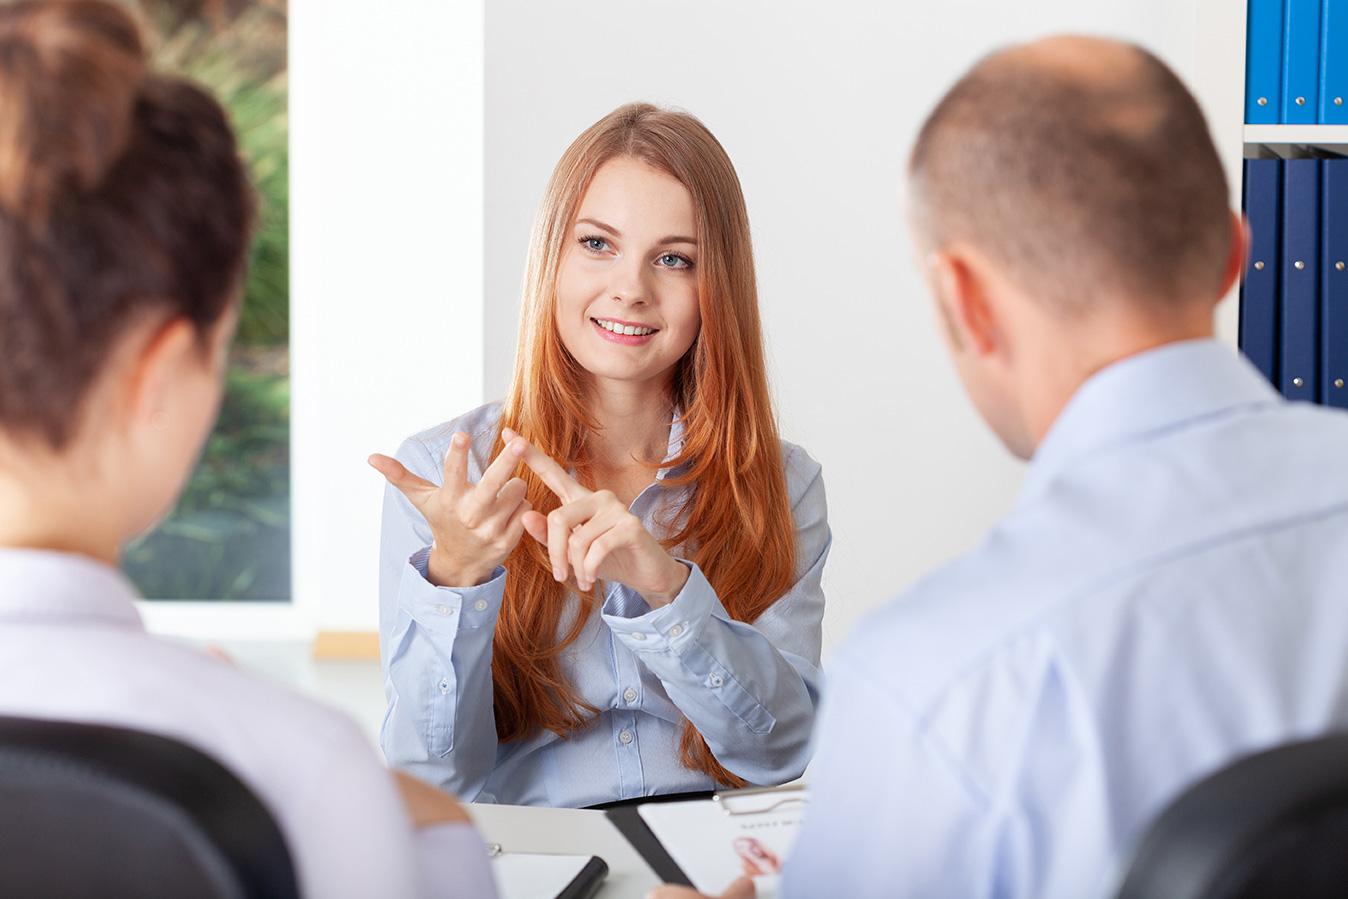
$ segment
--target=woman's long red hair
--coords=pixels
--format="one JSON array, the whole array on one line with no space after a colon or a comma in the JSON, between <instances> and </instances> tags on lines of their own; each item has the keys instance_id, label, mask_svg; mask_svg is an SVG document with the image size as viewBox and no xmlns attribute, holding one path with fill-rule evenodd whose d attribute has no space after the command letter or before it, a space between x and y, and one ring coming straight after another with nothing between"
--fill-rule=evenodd
<instances>
[{"instance_id":1,"label":"woman's long red hair","mask_svg":"<svg viewBox=\"0 0 1348 899\"><path fill-rule=\"evenodd\" d=\"M697 217L697 275L702 326L695 343L676 368L670 400L682 411L685 440L671 467L687 466L664 486L692 485L681 527L661 540L700 566L732 618L752 622L793 584L795 564L794 526L767 380L748 220L740 184L729 158L715 137L693 115L632 103L605 116L576 139L559 161L541 204L531 239L515 373L500 422L525 436L547 454L587 479L586 439L596 426L585 400L585 372L563 345L553 315L558 268L583 194L598 168L615 157L635 157L674 176L690 191ZM554 581L545 548L526 537L507 561L509 576L494 639L493 667L495 719L499 740L511 742L544 728L564 736L588 725L597 710L582 702L561 669L560 654L578 638L595 607L596 595L581 596L576 609L569 588ZM692 724L686 721L680 747L683 763L725 785L742 786L744 781L721 766ZM557 498L530 470L522 470L532 507L545 514L560 505ZM493 458L503 447L498 433Z\"/></svg>"}]
</instances>

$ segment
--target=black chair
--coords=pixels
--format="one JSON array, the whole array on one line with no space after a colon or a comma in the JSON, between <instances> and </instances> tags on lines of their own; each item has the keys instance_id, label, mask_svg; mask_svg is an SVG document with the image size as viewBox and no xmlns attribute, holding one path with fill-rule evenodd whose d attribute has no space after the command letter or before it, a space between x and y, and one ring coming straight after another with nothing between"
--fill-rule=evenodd
<instances>
[{"instance_id":1,"label":"black chair","mask_svg":"<svg viewBox=\"0 0 1348 899\"><path fill-rule=\"evenodd\" d=\"M0 897L106 897L234 899L299 896L292 862L283 837L269 811L240 780L214 760L187 745L156 735L99 725L0 717Z\"/></svg>"},{"instance_id":2,"label":"black chair","mask_svg":"<svg viewBox=\"0 0 1348 899\"><path fill-rule=\"evenodd\" d=\"M1236 761L1187 790L1164 811L1145 835L1118 895L1118 899L1323 899L1348 897L1348 735L1338 735L1280 746Z\"/></svg>"}]
</instances>

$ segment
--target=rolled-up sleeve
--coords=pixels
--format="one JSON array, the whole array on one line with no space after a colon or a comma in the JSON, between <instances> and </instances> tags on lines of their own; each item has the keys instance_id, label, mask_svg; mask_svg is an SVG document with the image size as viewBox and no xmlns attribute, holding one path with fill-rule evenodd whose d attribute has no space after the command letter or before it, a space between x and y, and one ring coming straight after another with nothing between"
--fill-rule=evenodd
<instances>
[{"instance_id":1,"label":"rolled-up sleeve","mask_svg":"<svg viewBox=\"0 0 1348 899\"><path fill-rule=\"evenodd\" d=\"M426 578L432 535L421 513L395 488L386 487L381 530L380 611L381 658L387 707L379 737L387 762L471 801L481 790L494 764L497 742L494 718L491 661L495 624L504 594L506 570L499 566L487 582L468 588L437 587ZM400 447L396 457L412 472L437 484L442 478L439 462L423 442L411 438Z\"/></svg>"},{"instance_id":2,"label":"rolled-up sleeve","mask_svg":"<svg viewBox=\"0 0 1348 899\"><path fill-rule=\"evenodd\" d=\"M698 729L721 764L750 783L764 785L786 782L802 775L808 761L810 736L820 689L821 624L824 608L822 573L832 543L820 467L801 450L795 448L787 465L788 485L792 495L797 547L797 576L794 585L752 624L732 619L702 571L691 561L688 582L671 604L625 617L619 610L643 610L649 607L625 585L613 585L602 610L605 621L618 639L660 680L671 700Z\"/></svg>"}]
</instances>

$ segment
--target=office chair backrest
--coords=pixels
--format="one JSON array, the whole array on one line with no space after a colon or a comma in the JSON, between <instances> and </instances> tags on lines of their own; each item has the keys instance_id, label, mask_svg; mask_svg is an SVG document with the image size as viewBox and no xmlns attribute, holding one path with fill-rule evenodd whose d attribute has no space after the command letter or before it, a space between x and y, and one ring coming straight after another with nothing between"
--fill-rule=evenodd
<instances>
[{"instance_id":1,"label":"office chair backrest","mask_svg":"<svg viewBox=\"0 0 1348 899\"><path fill-rule=\"evenodd\" d=\"M200 751L168 738L109 726L0 717L0 896L183 897L226 899L299 896L292 863L283 837L269 811L238 778Z\"/></svg>"},{"instance_id":2,"label":"office chair backrest","mask_svg":"<svg viewBox=\"0 0 1348 899\"><path fill-rule=\"evenodd\" d=\"M1348 896L1348 735L1337 735L1272 748L1237 761L1183 792L1149 828L1133 860L1117 899L1287 899L1324 899Z\"/></svg>"}]
</instances>

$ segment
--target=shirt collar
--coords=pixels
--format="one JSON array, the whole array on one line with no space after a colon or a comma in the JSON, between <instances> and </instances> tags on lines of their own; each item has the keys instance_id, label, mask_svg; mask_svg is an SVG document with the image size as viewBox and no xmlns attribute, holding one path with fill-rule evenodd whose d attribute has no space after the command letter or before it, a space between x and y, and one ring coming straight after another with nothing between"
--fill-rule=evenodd
<instances>
[{"instance_id":1,"label":"shirt collar","mask_svg":"<svg viewBox=\"0 0 1348 899\"><path fill-rule=\"evenodd\" d=\"M1090 377L1069 400L1035 454L1021 491L1020 502L1036 497L1059 472L1081 457L1202 418L1242 407L1281 403L1279 395L1254 367L1228 347L1210 338L1170 343L1113 363Z\"/></svg>"},{"instance_id":2,"label":"shirt collar","mask_svg":"<svg viewBox=\"0 0 1348 899\"><path fill-rule=\"evenodd\" d=\"M682 410L676 408L673 413L671 423L667 451L662 464L656 475L656 481L663 481L666 477L677 475L685 466L672 467L668 465L682 452L684 442L685 428Z\"/></svg>"},{"instance_id":3,"label":"shirt collar","mask_svg":"<svg viewBox=\"0 0 1348 899\"><path fill-rule=\"evenodd\" d=\"M144 627L135 605L138 594L126 577L115 568L81 555L45 550L0 547L0 621L38 622L42 621L105 625L140 630Z\"/></svg>"}]
</instances>

